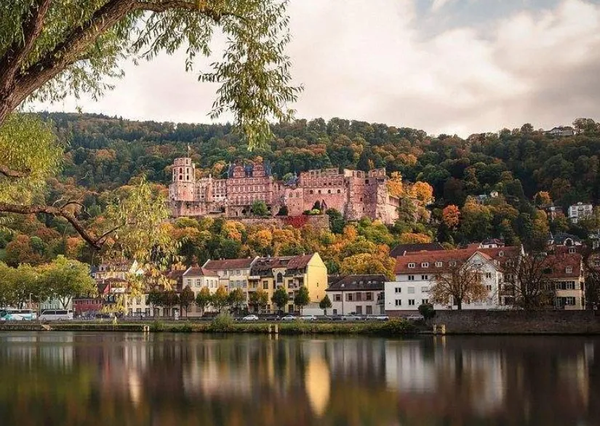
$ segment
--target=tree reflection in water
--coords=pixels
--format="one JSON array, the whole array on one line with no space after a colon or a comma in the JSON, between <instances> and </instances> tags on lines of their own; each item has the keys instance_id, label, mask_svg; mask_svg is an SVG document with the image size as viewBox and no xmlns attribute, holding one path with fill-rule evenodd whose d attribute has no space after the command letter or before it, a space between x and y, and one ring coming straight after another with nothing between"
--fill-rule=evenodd
<instances>
[{"instance_id":1,"label":"tree reflection in water","mask_svg":"<svg viewBox=\"0 0 600 426\"><path fill-rule=\"evenodd\" d=\"M594 401L600 400L600 339L574 337L456 337L397 340L354 338L271 338L264 336L163 335L59 333L1 333L0 341L0 424L25 426L118 425L212 425L227 426L250 425L480 425L600 425L600 411Z\"/></svg>"}]
</instances>

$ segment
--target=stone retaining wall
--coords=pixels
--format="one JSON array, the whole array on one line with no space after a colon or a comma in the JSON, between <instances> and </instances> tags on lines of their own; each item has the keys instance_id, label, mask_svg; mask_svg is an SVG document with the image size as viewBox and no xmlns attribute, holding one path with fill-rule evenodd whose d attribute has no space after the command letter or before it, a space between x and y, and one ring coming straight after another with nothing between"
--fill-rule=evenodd
<instances>
[{"instance_id":1,"label":"stone retaining wall","mask_svg":"<svg viewBox=\"0 0 600 426\"><path fill-rule=\"evenodd\" d=\"M535 312L515 311L486 311L437 311L433 323L437 325L445 325L447 334L600 334L600 312L596 311L539 311Z\"/></svg>"}]
</instances>

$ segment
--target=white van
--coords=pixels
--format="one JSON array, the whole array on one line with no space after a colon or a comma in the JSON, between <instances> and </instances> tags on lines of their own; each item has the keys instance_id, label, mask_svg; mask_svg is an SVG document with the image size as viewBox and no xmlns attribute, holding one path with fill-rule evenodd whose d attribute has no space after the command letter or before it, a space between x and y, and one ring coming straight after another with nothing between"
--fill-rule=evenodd
<instances>
[{"instance_id":1,"label":"white van","mask_svg":"<svg viewBox=\"0 0 600 426\"><path fill-rule=\"evenodd\" d=\"M68 320L73 320L73 311L69 310L58 310L50 309L48 310L43 310L40 315L39 318L40 321L47 321Z\"/></svg>"}]
</instances>

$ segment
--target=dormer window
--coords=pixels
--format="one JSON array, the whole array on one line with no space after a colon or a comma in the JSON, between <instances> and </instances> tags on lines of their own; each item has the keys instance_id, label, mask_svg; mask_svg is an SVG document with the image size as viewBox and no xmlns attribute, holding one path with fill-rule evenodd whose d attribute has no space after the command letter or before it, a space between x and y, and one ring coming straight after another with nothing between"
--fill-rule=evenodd
<instances>
[{"instance_id":1,"label":"dormer window","mask_svg":"<svg viewBox=\"0 0 600 426\"><path fill-rule=\"evenodd\" d=\"M443 263L438 261L439 262L435 262L435 266L438 267L442 267L443 265Z\"/></svg>"},{"instance_id":2,"label":"dormer window","mask_svg":"<svg viewBox=\"0 0 600 426\"><path fill-rule=\"evenodd\" d=\"M421 262L421 267L423 268L427 268L429 267L429 263L427 262L423 262L422 264Z\"/></svg>"},{"instance_id":3,"label":"dormer window","mask_svg":"<svg viewBox=\"0 0 600 426\"><path fill-rule=\"evenodd\" d=\"M503 257L504 255L504 253L505 252L501 251L498 253L499 257Z\"/></svg>"},{"instance_id":4,"label":"dormer window","mask_svg":"<svg viewBox=\"0 0 600 426\"><path fill-rule=\"evenodd\" d=\"M569 252L571 254L575 253L575 251L576 251L574 247L569 247L568 253Z\"/></svg>"},{"instance_id":5,"label":"dormer window","mask_svg":"<svg viewBox=\"0 0 600 426\"><path fill-rule=\"evenodd\" d=\"M456 261L449 261L449 266L456 266Z\"/></svg>"},{"instance_id":6,"label":"dormer window","mask_svg":"<svg viewBox=\"0 0 600 426\"><path fill-rule=\"evenodd\" d=\"M573 270L572 266L568 266L565 268L565 272L568 273L572 273L573 271Z\"/></svg>"},{"instance_id":7,"label":"dormer window","mask_svg":"<svg viewBox=\"0 0 600 426\"><path fill-rule=\"evenodd\" d=\"M416 264L411 262L412 263L408 263L408 268L415 268Z\"/></svg>"}]
</instances>

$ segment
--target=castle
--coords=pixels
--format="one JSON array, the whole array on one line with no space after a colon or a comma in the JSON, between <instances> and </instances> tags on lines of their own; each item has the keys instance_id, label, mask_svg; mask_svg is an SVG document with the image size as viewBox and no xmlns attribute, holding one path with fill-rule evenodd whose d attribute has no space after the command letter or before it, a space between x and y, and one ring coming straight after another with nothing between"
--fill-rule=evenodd
<instances>
[{"instance_id":1,"label":"castle","mask_svg":"<svg viewBox=\"0 0 600 426\"><path fill-rule=\"evenodd\" d=\"M286 182L274 180L268 164L262 163L234 164L230 165L225 179L216 179L211 176L197 179L195 175L195 166L189 157L175 159L172 171L172 182L169 188L169 200L173 217L197 217L212 215L239 218L251 216L251 206L256 201L264 201L271 216L282 214L281 208L286 207L288 216L299 216L318 203L323 211L332 208L341 212L346 220L358 220L364 217L381 220L385 223L393 223L398 217L399 198L389 195L385 168L375 169L368 172L344 169L341 173L337 168L306 171Z\"/></svg>"}]
</instances>

